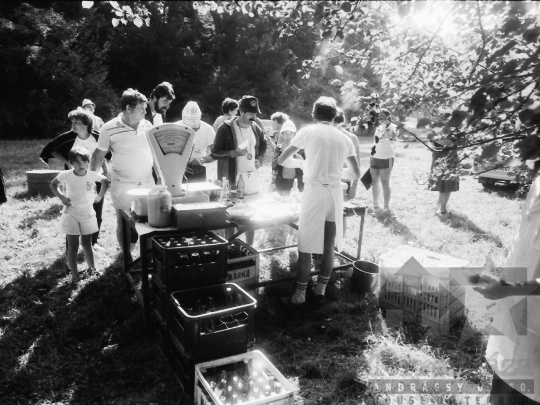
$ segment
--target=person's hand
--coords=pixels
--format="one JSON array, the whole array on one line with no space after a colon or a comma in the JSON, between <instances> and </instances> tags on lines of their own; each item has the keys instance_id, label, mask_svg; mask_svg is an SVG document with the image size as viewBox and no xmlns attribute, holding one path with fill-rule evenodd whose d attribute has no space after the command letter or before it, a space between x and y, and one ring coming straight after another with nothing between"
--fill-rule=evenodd
<instances>
[{"instance_id":1,"label":"person's hand","mask_svg":"<svg viewBox=\"0 0 540 405\"><path fill-rule=\"evenodd\" d=\"M235 150L236 154L239 156L243 156L247 155L248 151L248 147L242 148L237 147Z\"/></svg>"},{"instance_id":2,"label":"person's hand","mask_svg":"<svg viewBox=\"0 0 540 405\"><path fill-rule=\"evenodd\" d=\"M473 290L478 292L488 299L492 300L496 300L510 296L512 287L502 285L501 279L497 277L490 274L482 274L469 277L469 281L473 283L477 282L477 287L473 287Z\"/></svg>"},{"instance_id":3,"label":"person's hand","mask_svg":"<svg viewBox=\"0 0 540 405\"><path fill-rule=\"evenodd\" d=\"M351 200L355 198L357 193L357 184L353 183L351 183L349 190L347 194L347 200Z\"/></svg>"},{"instance_id":4,"label":"person's hand","mask_svg":"<svg viewBox=\"0 0 540 405\"><path fill-rule=\"evenodd\" d=\"M99 203L102 199L102 195L101 197L98 193L97 195L95 195L94 199L94 203Z\"/></svg>"},{"instance_id":5,"label":"person's hand","mask_svg":"<svg viewBox=\"0 0 540 405\"><path fill-rule=\"evenodd\" d=\"M193 166L203 166L203 163L202 163L200 158L195 158L191 160L189 164Z\"/></svg>"},{"instance_id":6,"label":"person's hand","mask_svg":"<svg viewBox=\"0 0 540 405\"><path fill-rule=\"evenodd\" d=\"M192 174L196 171L188 165L192 164L190 163L186 166L185 173L190 174Z\"/></svg>"},{"instance_id":7,"label":"person's hand","mask_svg":"<svg viewBox=\"0 0 540 405\"><path fill-rule=\"evenodd\" d=\"M65 196L61 196L60 199L63 205L67 206L71 206L71 202L70 198L69 198Z\"/></svg>"},{"instance_id":8,"label":"person's hand","mask_svg":"<svg viewBox=\"0 0 540 405\"><path fill-rule=\"evenodd\" d=\"M262 163L257 159L254 160L255 168L257 171L262 165Z\"/></svg>"}]
</instances>

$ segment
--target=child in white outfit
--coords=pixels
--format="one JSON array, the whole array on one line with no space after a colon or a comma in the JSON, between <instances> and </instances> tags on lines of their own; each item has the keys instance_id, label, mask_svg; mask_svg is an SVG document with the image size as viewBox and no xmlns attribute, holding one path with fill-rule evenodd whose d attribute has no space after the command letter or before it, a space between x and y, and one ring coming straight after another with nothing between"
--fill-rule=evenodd
<instances>
[{"instance_id":1,"label":"child in white outfit","mask_svg":"<svg viewBox=\"0 0 540 405\"><path fill-rule=\"evenodd\" d=\"M92 204L99 202L104 197L109 185L109 180L101 174L88 170L90 159L89 151L83 147L74 147L69 153L68 157L73 169L64 171L51 181L50 187L53 192L62 202L64 207L61 219L61 231L67 235L68 244L67 255L68 265L72 274L72 280L75 284L80 280L77 269L77 255L79 244L79 235L85 258L91 272L95 270L94 259L91 244L92 234L98 231L97 218ZM95 184L98 180L102 185L99 195L95 195ZM65 194L60 191L58 186L63 183L65 187Z\"/></svg>"}]
</instances>

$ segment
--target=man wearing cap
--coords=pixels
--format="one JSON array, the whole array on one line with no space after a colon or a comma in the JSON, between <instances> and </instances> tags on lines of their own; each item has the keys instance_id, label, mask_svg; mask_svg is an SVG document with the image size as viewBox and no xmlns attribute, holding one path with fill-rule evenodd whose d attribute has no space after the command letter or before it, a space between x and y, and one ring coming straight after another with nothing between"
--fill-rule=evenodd
<instances>
[{"instance_id":1,"label":"man wearing cap","mask_svg":"<svg viewBox=\"0 0 540 405\"><path fill-rule=\"evenodd\" d=\"M194 141L194 146L190 160L186 168L185 176L189 182L203 182L207 181L205 164L215 161L210 155L215 139L215 133L213 127L201 120L202 113L198 104L194 101L189 101L184 108L182 112L182 120L178 121L177 124L182 124L192 128L196 134Z\"/></svg>"},{"instance_id":2,"label":"man wearing cap","mask_svg":"<svg viewBox=\"0 0 540 405\"><path fill-rule=\"evenodd\" d=\"M95 110L95 105L92 101L88 99L84 99L82 103L82 108L90 113L92 117L92 125L94 130L99 131L104 124L103 120L99 117L94 114Z\"/></svg>"},{"instance_id":3,"label":"man wearing cap","mask_svg":"<svg viewBox=\"0 0 540 405\"><path fill-rule=\"evenodd\" d=\"M236 184L241 174L244 178L246 195L259 193L260 181L257 171L263 163L267 145L263 129L255 123L256 115L260 113L257 97L249 96L243 96L239 103L240 116L226 121L219 127L212 150L211 157L218 161L217 174L219 179L226 177L230 184Z\"/></svg>"},{"instance_id":4,"label":"man wearing cap","mask_svg":"<svg viewBox=\"0 0 540 405\"><path fill-rule=\"evenodd\" d=\"M342 231L343 199L341 184L341 174L345 160L353 171L355 180L360 177L360 171L353 143L349 137L333 126L332 122L337 114L337 105L335 99L328 97L321 97L314 103L312 116L318 123L301 129L278 159L278 163L286 167L303 169L305 187L302 197L298 233L298 248L299 254L296 290L292 297L284 297L282 300L285 305L295 307L303 306L310 274L312 254L322 254L321 272L314 294L315 303L323 303L325 299L325 290L331 275L334 263L334 241L341 252L343 235ZM293 157L301 149L305 150L306 161Z\"/></svg>"},{"instance_id":5,"label":"man wearing cap","mask_svg":"<svg viewBox=\"0 0 540 405\"><path fill-rule=\"evenodd\" d=\"M148 103L146 113L144 118L155 126L161 125L166 122L166 111L170 106L175 97L174 91L172 85L168 82L163 82L154 89L150 95L150 99Z\"/></svg>"},{"instance_id":6,"label":"man wearing cap","mask_svg":"<svg viewBox=\"0 0 540 405\"><path fill-rule=\"evenodd\" d=\"M128 190L149 188L155 185L152 175L153 157L151 149L146 136L148 130L152 129L152 124L144 119L148 99L141 93L131 88L123 92L121 100L122 113L105 124L101 129L97 147L93 154L90 169L95 171L99 167L106 153L110 150L112 154L111 185L111 196L117 219L117 239L122 247L121 210L129 210L135 196L128 194ZM124 251L125 255L130 253ZM132 243L137 241L132 239Z\"/></svg>"}]
</instances>

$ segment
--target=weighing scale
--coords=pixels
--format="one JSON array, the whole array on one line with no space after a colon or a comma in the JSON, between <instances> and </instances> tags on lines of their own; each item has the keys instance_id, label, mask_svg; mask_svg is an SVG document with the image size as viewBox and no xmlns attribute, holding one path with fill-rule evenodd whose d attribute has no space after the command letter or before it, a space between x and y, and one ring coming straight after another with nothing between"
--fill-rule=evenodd
<instances>
[{"instance_id":1,"label":"weighing scale","mask_svg":"<svg viewBox=\"0 0 540 405\"><path fill-rule=\"evenodd\" d=\"M194 146L194 141L196 134L194 130L186 125L175 123L166 123L153 128L147 132L147 136L154 158L154 166L161 180L161 184L165 184L172 196L172 204L185 203L209 202L209 195L204 191L219 190L219 187L211 183L207 182L189 184L187 181L182 184L186 167L190 160Z\"/></svg>"}]
</instances>

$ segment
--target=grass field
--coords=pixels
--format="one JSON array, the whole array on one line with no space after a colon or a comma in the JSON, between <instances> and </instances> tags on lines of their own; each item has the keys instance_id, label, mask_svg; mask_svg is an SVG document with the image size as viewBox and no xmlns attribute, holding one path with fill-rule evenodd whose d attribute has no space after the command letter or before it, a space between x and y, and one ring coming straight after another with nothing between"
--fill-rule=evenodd
<instances>
[{"instance_id":1,"label":"grass field","mask_svg":"<svg viewBox=\"0 0 540 405\"><path fill-rule=\"evenodd\" d=\"M8 202L0 206L0 396L2 404L186 404L191 402L186 398L148 331L144 331L141 309L133 295L127 294L121 268L122 259L116 243L114 214L109 195L106 199L100 244L107 250L95 255L99 272L73 287L65 276L64 237L59 232L60 202L53 198L32 198L27 192L25 171L43 168L37 157L45 141L0 141L0 164L7 181ZM295 396L296 404L373 404L382 398L367 382L376 376L418 378L460 378L487 389L490 385L490 373L484 359L485 337L478 334L459 345L463 328L481 329L489 320L492 303L468 290L466 319L455 326L449 336L432 337L421 327L409 323L403 328L389 328L372 298L350 293L348 287L349 279L335 276L328 290L326 305L319 309L309 307L299 313L284 310L278 302L278 295L292 292L293 285L285 284L267 289L260 297L255 316L256 338L255 348L264 351L271 360L299 389ZM462 179L459 192L452 195L449 206L450 214L444 218L434 215L437 193L428 191L423 179L431 163L430 153L417 143L399 143L392 181L392 215L384 213L366 215L361 259L378 262L379 256L401 245L409 245L469 261L470 266L501 267L517 227L522 202L503 189L487 191L471 177ZM296 253L286 251L261 257L261 276L267 279L295 268ZM359 221L353 217L349 222L345 250L355 253ZM269 231L268 245L285 242L285 230L280 228ZM368 140L361 140L361 165L365 171L370 144ZM370 205L371 193L361 190L355 202ZM450 396L441 399L445 404L466 403L464 397ZM267 189L270 177L269 158L261 172ZM81 254L79 268L86 268Z\"/></svg>"}]
</instances>

